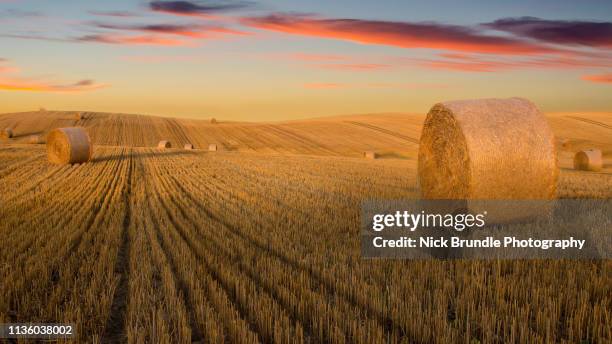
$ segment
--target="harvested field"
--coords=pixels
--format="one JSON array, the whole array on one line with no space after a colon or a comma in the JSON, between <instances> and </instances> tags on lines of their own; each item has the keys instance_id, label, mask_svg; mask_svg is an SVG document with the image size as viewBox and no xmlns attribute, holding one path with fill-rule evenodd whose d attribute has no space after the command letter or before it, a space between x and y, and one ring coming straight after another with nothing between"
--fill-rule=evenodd
<instances>
[{"instance_id":1,"label":"harvested field","mask_svg":"<svg viewBox=\"0 0 612 344\"><path fill-rule=\"evenodd\" d=\"M26 144L29 136L64 124L61 115L53 112L37 121L25 115L0 115L0 128L12 124L23 136L10 143L0 143L0 191L0 218L0 235L5 249L0 250L0 322L75 322L80 342L127 342L302 343L325 342L339 343L556 342L612 342L610 261L423 261L361 260L359 228L361 201L371 198L416 198L417 146L385 130L418 139L424 115L355 116L280 123L218 123L128 115L86 113L79 125L87 127L96 148L91 162L73 166L48 164L45 146ZM552 119L552 130L580 146L601 148L605 165L601 172L573 171L573 153L560 151L559 198L612 198L612 137L592 134L606 128L558 115ZM157 142L166 138L180 147L192 142L198 148L219 141L220 152L155 149ZM383 154L375 161L363 160L363 152L373 149ZM345 122L367 123L384 131ZM584 130L570 131L567 126L584 125ZM44 116L48 114L35 112L30 116Z\"/></svg>"}]
</instances>

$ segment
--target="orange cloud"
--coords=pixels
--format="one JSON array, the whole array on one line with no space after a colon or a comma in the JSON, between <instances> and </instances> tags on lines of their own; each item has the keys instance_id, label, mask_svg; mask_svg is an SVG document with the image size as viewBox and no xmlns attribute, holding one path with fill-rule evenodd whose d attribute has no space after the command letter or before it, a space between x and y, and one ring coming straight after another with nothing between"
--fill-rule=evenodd
<instances>
[{"instance_id":1,"label":"orange cloud","mask_svg":"<svg viewBox=\"0 0 612 344\"><path fill-rule=\"evenodd\" d=\"M612 74L601 74L599 75L588 75L582 76L582 80L598 83L612 83Z\"/></svg>"},{"instance_id":2,"label":"orange cloud","mask_svg":"<svg viewBox=\"0 0 612 344\"><path fill-rule=\"evenodd\" d=\"M0 66L0 91L17 91L40 92L70 93L90 91L106 87L106 85L96 83L92 80L83 80L73 83L64 84L60 83L56 83L29 78L25 78L13 75L19 69L11 67ZM5 62L6 60L0 59L0 62ZM3 74L10 74L8 75L1 75Z\"/></svg>"},{"instance_id":3,"label":"orange cloud","mask_svg":"<svg viewBox=\"0 0 612 344\"><path fill-rule=\"evenodd\" d=\"M434 23L418 23L347 19L322 19L310 16L286 14L272 14L267 16L242 18L242 23L247 26L284 33L344 40L367 44L385 45L406 48L422 48L493 54L519 55L558 52L556 49L508 37L485 35L469 27L445 25Z\"/></svg>"},{"instance_id":4,"label":"orange cloud","mask_svg":"<svg viewBox=\"0 0 612 344\"><path fill-rule=\"evenodd\" d=\"M24 79L4 78L0 77L0 90L9 91L19 91L40 92L63 93L72 93L90 91L102 88L107 85L97 84L90 80L84 80L70 84L54 84L46 82Z\"/></svg>"}]
</instances>

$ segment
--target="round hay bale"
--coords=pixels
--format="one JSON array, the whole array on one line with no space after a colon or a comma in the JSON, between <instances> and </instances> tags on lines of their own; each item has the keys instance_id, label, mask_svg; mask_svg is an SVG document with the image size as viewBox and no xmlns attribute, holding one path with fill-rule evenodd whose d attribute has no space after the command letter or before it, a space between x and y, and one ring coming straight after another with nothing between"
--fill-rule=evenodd
<instances>
[{"instance_id":1,"label":"round hay bale","mask_svg":"<svg viewBox=\"0 0 612 344\"><path fill-rule=\"evenodd\" d=\"M188 143L184 145L184 149L187 150L193 150L194 148L193 144Z\"/></svg>"},{"instance_id":2,"label":"round hay bale","mask_svg":"<svg viewBox=\"0 0 612 344\"><path fill-rule=\"evenodd\" d=\"M7 128L0 132L0 139L7 140L13 137L14 135L14 134L12 130L13 129Z\"/></svg>"},{"instance_id":3,"label":"round hay bale","mask_svg":"<svg viewBox=\"0 0 612 344\"><path fill-rule=\"evenodd\" d=\"M578 170L593 171L600 171L603 167L603 158L602 151L598 149L590 149L577 152L574 157L574 168Z\"/></svg>"},{"instance_id":4,"label":"round hay bale","mask_svg":"<svg viewBox=\"0 0 612 344\"><path fill-rule=\"evenodd\" d=\"M86 130L81 127L70 127L66 128L58 128L51 131L47 136L47 146L48 158L50 162L58 164L70 164L81 163L89 161L92 155L93 147L89 136Z\"/></svg>"},{"instance_id":5,"label":"round hay bale","mask_svg":"<svg viewBox=\"0 0 612 344\"><path fill-rule=\"evenodd\" d=\"M161 149L170 148L171 148L171 144L170 141L166 140L163 140L158 143L157 147Z\"/></svg>"},{"instance_id":6,"label":"round hay bale","mask_svg":"<svg viewBox=\"0 0 612 344\"><path fill-rule=\"evenodd\" d=\"M365 152L364 153L364 157L367 159L377 159L377 153L373 151L367 151Z\"/></svg>"},{"instance_id":7,"label":"round hay bale","mask_svg":"<svg viewBox=\"0 0 612 344\"><path fill-rule=\"evenodd\" d=\"M558 171L554 136L545 118L532 102L520 98L486 99L453 101L436 104L427 115L421 136L418 159L418 174L422 197L426 199L492 199L519 200L523 199L544 200L555 198L558 175Z\"/></svg>"},{"instance_id":8,"label":"round hay bale","mask_svg":"<svg viewBox=\"0 0 612 344\"><path fill-rule=\"evenodd\" d=\"M215 144L209 144L208 149L210 151L217 151L218 149L217 145Z\"/></svg>"},{"instance_id":9,"label":"round hay bale","mask_svg":"<svg viewBox=\"0 0 612 344\"><path fill-rule=\"evenodd\" d=\"M45 142L45 140L43 136L41 135L31 135L30 137L29 135L28 142L31 144L44 144Z\"/></svg>"},{"instance_id":10,"label":"round hay bale","mask_svg":"<svg viewBox=\"0 0 612 344\"><path fill-rule=\"evenodd\" d=\"M218 123L216 119L217 118L211 118L210 121L211 124L217 124Z\"/></svg>"}]
</instances>

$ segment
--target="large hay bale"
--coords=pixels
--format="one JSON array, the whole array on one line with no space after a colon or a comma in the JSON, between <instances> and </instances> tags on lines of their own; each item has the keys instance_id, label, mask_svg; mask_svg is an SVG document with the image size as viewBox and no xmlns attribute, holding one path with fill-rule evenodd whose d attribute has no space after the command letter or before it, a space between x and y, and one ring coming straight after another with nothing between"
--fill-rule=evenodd
<instances>
[{"instance_id":1,"label":"large hay bale","mask_svg":"<svg viewBox=\"0 0 612 344\"><path fill-rule=\"evenodd\" d=\"M166 140L163 140L158 143L157 148L163 149L167 148L171 148L171 144L170 141Z\"/></svg>"},{"instance_id":2,"label":"large hay bale","mask_svg":"<svg viewBox=\"0 0 612 344\"><path fill-rule=\"evenodd\" d=\"M7 140L13 137L14 135L13 131L9 128L3 129L5 130L0 131L0 139L5 140Z\"/></svg>"},{"instance_id":3,"label":"large hay bale","mask_svg":"<svg viewBox=\"0 0 612 344\"><path fill-rule=\"evenodd\" d=\"M210 151L217 151L218 149L217 145L215 144L209 144L208 149Z\"/></svg>"},{"instance_id":4,"label":"large hay bale","mask_svg":"<svg viewBox=\"0 0 612 344\"><path fill-rule=\"evenodd\" d=\"M364 153L364 157L367 159L377 159L377 153L373 151L367 151L365 152Z\"/></svg>"},{"instance_id":5,"label":"large hay bale","mask_svg":"<svg viewBox=\"0 0 612 344\"><path fill-rule=\"evenodd\" d=\"M600 171L603 167L603 158L602 151L598 149L590 149L577 152L574 157L574 168L578 170L595 171Z\"/></svg>"},{"instance_id":6,"label":"large hay bale","mask_svg":"<svg viewBox=\"0 0 612 344\"><path fill-rule=\"evenodd\" d=\"M92 155L93 147L89 136L86 130L81 127L69 127L65 128L58 128L51 131L47 136L47 146L48 158L50 162L58 164L68 164L81 163L89 161Z\"/></svg>"},{"instance_id":7,"label":"large hay bale","mask_svg":"<svg viewBox=\"0 0 612 344\"><path fill-rule=\"evenodd\" d=\"M193 144L188 143L184 145L184 149L187 150L193 150L194 148Z\"/></svg>"},{"instance_id":8,"label":"large hay bale","mask_svg":"<svg viewBox=\"0 0 612 344\"><path fill-rule=\"evenodd\" d=\"M45 138L41 135L31 135L30 137L29 135L28 142L31 144L44 144L45 142Z\"/></svg>"},{"instance_id":9,"label":"large hay bale","mask_svg":"<svg viewBox=\"0 0 612 344\"><path fill-rule=\"evenodd\" d=\"M463 200L492 199L504 199L511 200L530 199L534 200L555 198L558 175L554 136L545 118L532 102L520 98L449 101L437 104L427 114L420 141L418 161L418 174L422 197L428 199L459 199Z\"/></svg>"}]
</instances>

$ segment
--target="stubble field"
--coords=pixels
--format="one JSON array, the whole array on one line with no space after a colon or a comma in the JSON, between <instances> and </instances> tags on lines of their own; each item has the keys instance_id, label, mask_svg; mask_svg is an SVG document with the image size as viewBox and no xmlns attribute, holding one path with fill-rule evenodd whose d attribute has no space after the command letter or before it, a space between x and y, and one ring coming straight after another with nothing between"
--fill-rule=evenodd
<instances>
[{"instance_id":1,"label":"stubble field","mask_svg":"<svg viewBox=\"0 0 612 344\"><path fill-rule=\"evenodd\" d=\"M218 123L128 115L86 113L83 120L73 120L68 112L0 114L0 127L13 127L17 137L0 145L0 322L74 322L81 342L123 342L304 343L327 342L337 343L556 342L608 342L612 340L612 281L610 261L419 261L361 260L359 250L360 202L369 199L418 198L415 156L423 115L354 116L272 124ZM558 138L568 140L559 152L560 166L559 197L612 198L612 131L608 115L555 114L548 117ZM44 145L25 145L28 135L44 133L51 128L72 125L87 127L96 146L92 162L73 166L49 165ZM607 164L601 173L570 171L572 151L593 146L602 147ZM168 139L178 148L189 142L200 148L216 142L223 149L218 152L150 149L161 139ZM383 159L367 160L359 157L365 149L380 152Z\"/></svg>"}]
</instances>

